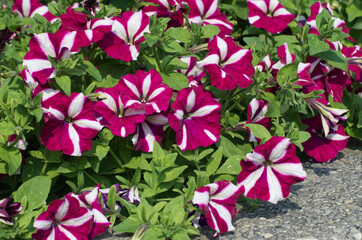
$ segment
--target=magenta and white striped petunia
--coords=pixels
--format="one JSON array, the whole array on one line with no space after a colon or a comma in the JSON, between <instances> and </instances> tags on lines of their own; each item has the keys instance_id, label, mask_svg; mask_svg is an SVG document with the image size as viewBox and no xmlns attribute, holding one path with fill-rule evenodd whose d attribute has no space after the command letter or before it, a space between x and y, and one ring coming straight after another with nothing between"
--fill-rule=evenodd
<instances>
[{"instance_id":1,"label":"magenta and white striped petunia","mask_svg":"<svg viewBox=\"0 0 362 240\"><path fill-rule=\"evenodd\" d=\"M208 47L209 52L205 59L197 63L202 67L210 74L211 84L218 89L225 90L234 89L237 85L242 88L246 88L253 82L252 78L254 75L254 68L251 64L252 60L252 55L251 50L244 49L235 43L232 37L219 38L217 35L213 40L209 42Z\"/></svg>"},{"instance_id":2,"label":"magenta and white striped petunia","mask_svg":"<svg viewBox=\"0 0 362 240\"><path fill-rule=\"evenodd\" d=\"M279 47L277 51L278 55L278 57L281 59L276 63L272 66L273 71L274 70L279 70L284 66L293 62L296 58L296 56L295 55L290 53L287 43L285 43Z\"/></svg>"},{"instance_id":3,"label":"magenta and white striped petunia","mask_svg":"<svg viewBox=\"0 0 362 240\"><path fill-rule=\"evenodd\" d=\"M191 84L191 81L195 81L199 83L201 83L202 78L206 76L206 72L204 71L202 67L201 68L197 62L197 58L192 56L183 56L185 57L180 57L180 60L188 65L188 68L186 69L181 69L176 71L179 72L185 75L189 80Z\"/></svg>"},{"instance_id":4,"label":"magenta and white striped petunia","mask_svg":"<svg viewBox=\"0 0 362 240\"><path fill-rule=\"evenodd\" d=\"M156 70L152 69L148 72L139 70L134 74L129 74L121 78L118 84L120 90L122 103L125 108L130 108L139 111L141 115L145 113L148 114L159 113L168 109L170 100L172 96L172 89L168 86L161 81L163 81L159 73Z\"/></svg>"},{"instance_id":5,"label":"magenta and white striped petunia","mask_svg":"<svg viewBox=\"0 0 362 240\"><path fill-rule=\"evenodd\" d=\"M295 146L288 138L280 137L273 137L264 144L256 146L253 153L248 153L246 156L246 160L241 160L241 164L242 170L237 179L239 185L243 185L245 188L245 196L254 199L260 199L264 201L268 201L274 203L286 198L289 194L290 186L305 179L306 174L300 161L296 155L296 150Z\"/></svg>"},{"instance_id":6,"label":"magenta and white striped petunia","mask_svg":"<svg viewBox=\"0 0 362 240\"><path fill-rule=\"evenodd\" d=\"M170 18L170 20L168 23L168 27L181 27L183 23L184 18L183 14L184 12L186 13L185 9L182 8L182 0L147 0L144 2L150 3L157 4L157 6L149 5L151 6L146 6L142 8L142 11L149 16L151 16L157 13L157 17Z\"/></svg>"},{"instance_id":7,"label":"magenta and white striped petunia","mask_svg":"<svg viewBox=\"0 0 362 240\"><path fill-rule=\"evenodd\" d=\"M247 3L249 11L248 19L250 24L258 28L262 28L272 33L279 33L283 31L287 27L288 23L292 22L295 16L288 11L280 4L278 0L248 0Z\"/></svg>"},{"instance_id":8,"label":"magenta and white striped petunia","mask_svg":"<svg viewBox=\"0 0 362 240\"><path fill-rule=\"evenodd\" d=\"M93 224L91 232L88 235L88 239L92 239L97 235L101 234L106 231L109 227L110 223L104 215L102 211L102 208L101 203L98 197L99 195L99 188L101 184L98 184L93 190L89 192L85 192L80 195L76 195L72 193L68 194L70 196L75 198L79 201L80 207L88 208L92 213L93 215Z\"/></svg>"},{"instance_id":9,"label":"magenta and white striped petunia","mask_svg":"<svg viewBox=\"0 0 362 240\"><path fill-rule=\"evenodd\" d=\"M102 125L97 121L94 112L92 102L81 93L72 93L70 98L64 95L58 94L47 101L47 108L43 107L44 115L44 126L42 129L40 138L45 147L52 151L56 151L59 150L65 154L75 156L81 156L82 152L91 150L92 140L98 133L102 129Z\"/></svg>"},{"instance_id":10,"label":"magenta and white striped petunia","mask_svg":"<svg viewBox=\"0 0 362 240\"><path fill-rule=\"evenodd\" d=\"M214 25L219 26L220 32L217 36L224 37L230 35L233 29L233 25L227 20L227 16L220 11L218 7L218 0L184 0L183 2L187 4L190 8L190 11L188 17L190 24L192 22L196 24L201 24L202 26L207 25Z\"/></svg>"},{"instance_id":11,"label":"magenta and white striped petunia","mask_svg":"<svg viewBox=\"0 0 362 240\"><path fill-rule=\"evenodd\" d=\"M7 225L13 225L13 218L19 214L22 211L23 207L20 203L16 202L17 203L11 203L9 198L5 198L1 200L0 201L0 223L3 223Z\"/></svg>"},{"instance_id":12,"label":"magenta and white striped petunia","mask_svg":"<svg viewBox=\"0 0 362 240\"><path fill-rule=\"evenodd\" d=\"M111 57L128 62L132 60L136 60L139 54L139 44L145 41L144 33L150 33L149 28L149 18L146 14L141 11L137 12L124 12L121 17L114 17L110 19L113 20L112 29L109 33L105 33L104 38L97 44Z\"/></svg>"},{"instance_id":13,"label":"magenta and white striped petunia","mask_svg":"<svg viewBox=\"0 0 362 240\"><path fill-rule=\"evenodd\" d=\"M236 204L239 198L243 195L244 191L244 186L236 186L232 183L228 181L224 180L209 184L195 190L194 195L192 202L200 206L205 213L206 220L208 224L212 229L216 230L214 237L216 237L221 233L223 233L236 230L232 224L232 221L235 217L237 213Z\"/></svg>"},{"instance_id":14,"label":"magenta and white striped petunia","mask_svg":"<svg viewBox=\"0 0 362 240\"><path fill-rule=\"evenodd\" d=\"M98 42L104 37L104 33L111 31L113 22L109 19L89 19L87 15L81 12L75 10L69 7L64 15L63 13L60 17L62 22L61 28L70 31L76 31L77 33L75 39L74 48L90 46L93 42Z\"/></svg>"},{"instance_id":15,"label":"magenta and white striped petunia","mask_svg":"<svg viewBox=\"0 0 362 240\"><path fill-rule=\"evenodd\" d=\"M322 135L323 128L321 120L319 116L314 117L309 119L302 120L303 124L310 126L305 130L311 134L311 138L309 138L306 142L302 143L305 153L309 156L313 158L318 162L328 162L337 156L338 152L344 149L347 145L348 140L349 136L345 134L343 126L340 123L330 130L327 136Z\"/></svg>"},{"instance_id":16,"label":"magenta and white striped petunia","mask_svg":"<svg viewBox=\"0 0 362 240\"><path fill-rule=\"evenodd\" d=\"M163 138L165 134L164 127L168 121L167 114L163 113L158 113L147 116L144 122L140 123L136 126L136 131L133 137L132 136L132 141L134 145L135 150L140 150L144 152L152 152L155 141L161 144Z\"/></svg>"},{"instance_id":17,"label":"magenta and white striped petunia","mask_svg":"<svg viewBox=\"0 0 362 240\"><path fill-rule=\"evenodd\" d=\"M349 70L353 72L355 75L356 80L360 83L362 83L362 64L361 60L362 56L362 48L359 46L357 45L353 47L347 47L343 46L341 50L341 54L346 58L348 65Z\"/></svg>"},{"instance_id":18,"label":"magenta and white striped petunia","mask_svg":"<svg viewBox=\"0 0 362 240\"><path fill-rule=\"evenodd\" d=\"M255 70L255 71L264 72L265 72L271 69L271 67L275 64L271 59L270 54L267 54L258 64L254 66Z\"/></svg>"},{"instance_id":19,"label":"magenta and white striped petunia","mask_svg":"<svg viewBox=\"0 0 362 240\"><path fill-rule=\"evenodd\" d=\"M52 201L48 207L46 212L41 213L35 221L33 226L38 229L32 236L33 239L38 240L80 240L87 239L88 234L92 231L93 221L93 214L88 208L80 206L79 202L76 198L66 195L64 200L59 199Z\"/></svg>"},{"instance_id":20,"label":"magenta and white striped petunia","mask_svg":"<svg viewBox=\"0 0 362 240\"><path fill-rule=\"evenodd\" d=\"M168 118L170 126L176 131L176 142L182 151L196 149L198 146L202 146L206 147L218 141L220 136L221 126L219 122L221 105L212 97L210 93L205 90L201 87L192 86L192 87L180 90L175 101L172 106L174 110L173 112L169 113Z\"/></svg>"},{"instance_id":21,"label":"magenta and white striped petunia","mask_svg":"<svg viewBox=\"0 0 362 240\"><path fill-rule=\"evenodd\" d=\"M246 123L260 124L268 129L271 127L271 122L270 117L265 117L265 113L268 111L269 107L267 103L263 100L257 100L255 97L250 103L247 110L247 121ZM257 140L254 134L247 129L249 133L249 141L252 142L258 141Z\"/></svg>"},{"instance_id":22,"label":"magenta and white striped petunia","mask_svg":"<svg viewBox=\"0 0 362 240\"><path fill-rule=\"evenodd\" d=\"M14 3L12 10L22 17L34 17L35 14L38 14L46 18L48 21L53 22L57 19L57 17L50 13L47 6L42 5L38 0L15 0Z\"/></svg>"},{"instance_id":23,"label":"magenta and white striped petunia","mask_svg":"<svg viewBox=\"0 0 362 240\"><path fill-rule=\"evenodd\" d=\"M102 117L100 123L104 126L110 129L113 134L117 136L125 137L130 134L134 133L137 124L143 122L145 119L145 114L142 113L142 111L136 110L129 108L125 108L121 100L120 85L116 85L111 88L99 88L94 92L100 96L98 97L102 100L95 103L94 108L97 117Z\"/></svg>"},{"instance_id":24,"label":"magenta and white striped petunia","mask_svg":"<svg viewBox=\"0 0 362 240\"><path fill-rule=\"evenodd\" d=\"M43 33L36 35L31 39L29 43L30 51L26 54L24 58L23 65L27 67L28 70L33 77L38 79L41 84L45 84L49 78L53 78L56 76L56 72L48 58L49 57L53 58L57 61L63 61L71 56L76 50L72 47L74 47L75 39L76 32L62 31L58 31L55 33Z\"/></svg>"}]
</instances>

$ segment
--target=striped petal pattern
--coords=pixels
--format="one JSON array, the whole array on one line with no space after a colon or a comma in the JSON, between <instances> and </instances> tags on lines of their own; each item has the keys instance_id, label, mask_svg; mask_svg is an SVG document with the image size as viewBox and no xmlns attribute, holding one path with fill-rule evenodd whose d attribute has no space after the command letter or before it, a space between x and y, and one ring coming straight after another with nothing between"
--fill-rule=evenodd
<instances>
[{"instance_id":1,"label":"striped petal pattern","mask_svg":"<svg viewBox=\"0 0 362 240\"><path fill-rule=\"evenodd\" d=\"M248 87L252 82L252 76L254 76L254 68L251 64L252 58L251 50L247 50L236 44L231 37L221 38L217 36L209 42L208 47L209 52L205 59L200 62L198 62L199 66L204 68L206 72L210 74L211 84L218 89L225 90L234 89L237 85L242 88Z\"/></svg>"},{"instance_id":2,"label":"striped petal pattern","mask_svg":"<svg viewBox=\"0 0 362 240\"><path fill-rule=\"evenodd\" d=\"M122 60L128 62L132 60L136 60L139 54L139 44L145 41L144 33L150 33L149 28L149 18L146 14L141 11L137 12L124 12L121 17L114 17L110 19L113 20L112 29L110 32L106 33L103 39L98 42L99 46L111 57Z\"/></svg>"},{"instance_id":3,"label":"striped petal pattern","mask_svg":"<svg viewBox=\"0 0 362 240\"><path fill-rule=\"evenodd\" d=\"M65 154L75 156L81 156L83 151L90 151L92 144L92 138L94 138L102 128L101 124L96 120L94 111L92 106L92 102L81 93L72 93L70 98L64 95L58 94L47 101L47 107L44 111L44 126L41 132L41 136L40 137L43 144L50 150L55 151L59 150Z\"/></svg>"},{"instance_id":4,"label":"striped petal pattern","mask_svg":"<svg viewBox=\"0 0 362 240\"><path fill-rule=\"evenodd\" d=\"M284 43L283 45L278 48L277 53L278 51L278 57L281 59L277 63L273 65L272 69L277 71L281 69L284 66L293 62L296 58L296 56L295 55L290 53L287 43Z\"/></svg>"},{"instance_id":5,"label":"striped petal pattern","mask_svg":"<svg viewBox=\"0 0 362 240\"><path fill-rule=\"evenodd\" d=\"M182 5L181 0L147 0L144 2L157 4L157 6L151 6L153 5L143 7L141 11L145 13L149 16L153 16L151 15L157 14L157 17L169 18L171 19L168 23L168 27L181 27L184 19L183 14L186 10L182 8Z\"/></svg>"},{"instance_id":6,"label":"striped petal pattern","mask_svg":"<svg viewBox=\"0 0 362 240\"><path fill-rule=\"evenodd\" d=\"M264 100L257 100L255 97L250 103L248 107L247 114L247 123L259 124L269 129L271 126L271 122L270 117L265 117L265 113L269 110L268 105ZM249 133L249 141L252 142L257 141L257 140L254 134L247 128L247 129Z\"/></svg>"},{"instance_id":7,"label":"striped petal pattern","mask_svg":"<svg viewBox=\"0 0 362 240\"><path fill-rule=\"evenodd\" d=\"M173 112L169 113L168 118L170 126L176 131L176 141L181 150L191 150L196 148L199 146L208 146L218 141L220 134L221 126L219 122L221 105L212 97L210 93L204 90L200 87L192 86L193 87L183 89L179 92L175 101L172 106L174 110Z\"/></svg>"},{"instance_id":8,"label":"striped petal pattern","mask_svg":"<svg viewBox=\"0 0 362 240\"><path fill-rule=\"evenodd\" d=\"M57 19L57 17L50 13L47 6L42 5L38 0L15 0L14 3L12 10L22 17L32 17L36 14L38 14L46 18L48 21L53 22Z\"/></svg>"},{"instance_id":9,"label":"striped petal pattern","mask_svg":"<svg viewBox=\"0 0 362 240\"><path fill-rule=\"evenodd\" d=\"M9 198L5 198L1 200L0 201L0 223L3 223L7 225L13 225L13 218L21 212L23 208L20 204L21 203L10 203L10 199Z\"/></svg>"},{"instance_id":10,"label":"striped petal pattern","mask_svg":"<svg viewBox=\"0 0 362 240\"><path fill-rule=\"evenodd\" d=\"M232 224L232 220L236 217L237 212L235 204L244 192L244 186L236 186L228 181L224 180L209 184L195 190L194 195L192 202L200 206L200 207L205 213L206 220L208 224L212 229L216 230L214 237L217 237L221 233L223 233L236 230Z\"/></svg>"},{"instance_id":11,"label":"striped petal pattern","mask_svg":"<svg viewBox=\"0 0 362 240\"><path fill-rule=\"evenodd\" d=\"M148 114L159 113L168 109L170 100L172 96L172 89L162 82L163 81L159 73L156 70L152 69L148 72L139 70L134 74L129 74L123 77L118 84L120 90L122 103L125 108L130 108L138 111L142 114L144 113Z\"/></svg>"},{"instance_id":12,"label":"striped petal pattern","mask_svg":"<svg viewBox=\"0 0 362 240\"><path fill-rule=\"evenodd\" d=\"M247 0L247 4L249 11L248 19L250 24L258 28L262 28L272 33L279 33L283 31L287 27L288 23L292 22L295 16L289 12L280 4L278 0Z\"/></svg>"},{"instance_id":13,"label":"striped petal pattern","mask_svg":"<svg viewBox=\"0 0 362 240\"><path fill-rule=\"evenodd\" d=\"M58 199L53 201L48 207L47 211L40 214L34 223L34 227L38 229L32 236L33 239L38 240L78 240L87 239L88 234L91 232L93 223L93 216L92 212L88 209L84 207L80 206L79 201L75 198L69 195L66 195L64 200Z\"/></svg>"},{"instance_id":14,"label":"striped petal pattern","mask_svg":"<svg viewBox=\"0 0 362 240\"><path fill-rule=\"evenodd\" d=\"M230 35L233 29L233 25L228 21L226 15L221 12L218 7L218 0L184 0L183 2L187 4L190 8L190 12L188 18L191 25L191 21L196 24L201 24L202 26L207 25L214 25L218 26L220 30L219 37L225 37L226 35Z\"/></svg>"},{"instance_id":15,"label":"striped petal pattern","mask_svg":"<svg viewBox=\"0 0 362 240\"><path fill-rule=\"evenodd\" d=\"M245 196L254 199L260 199L264 201L268 201L274 203L286 198L289 194L290 186L305 179L306 174L300 161L295 155L295 146L289 139L282 137L273 137L264 144L256 146L253 153L248 153L246 156L246 160L242 160L241 163L242 170L237 179L239 185L243 185L245 188Z\"/></svg>"}]
</instances>

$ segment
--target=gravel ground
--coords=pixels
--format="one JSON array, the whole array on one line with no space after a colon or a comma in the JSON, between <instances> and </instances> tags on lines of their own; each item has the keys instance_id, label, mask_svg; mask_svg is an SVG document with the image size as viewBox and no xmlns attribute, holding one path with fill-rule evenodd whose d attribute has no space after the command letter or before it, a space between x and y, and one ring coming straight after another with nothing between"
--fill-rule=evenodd
<instances>
[{"instance_id":1,"label":"gravel ground","mask_svg":"<svg viewBox=\"0 0 362 240\"><path fill-rule=\"evenodd\" d=\"M249 213L246 206L238 205L238 214L234 222L236 232L224 234L217 239L224 240L233 239L248 239L252 240L271 239L287 239L310 240L315 239L342 240L347 239L362 240L362 141L352 140L346 149L339 153L335 159L328 163L315 163L307 162L303 164L308 176L305 181L292 186L290 195L286 200L282 201L275 205L264 201L261 206ZM214 231L206 227L200 229L201 235L194 239L199 240L213 239ZM102 240L117 240L130 239L121 235L113 235L109 233L95 239Z\"/></svg>"}]
</instances>

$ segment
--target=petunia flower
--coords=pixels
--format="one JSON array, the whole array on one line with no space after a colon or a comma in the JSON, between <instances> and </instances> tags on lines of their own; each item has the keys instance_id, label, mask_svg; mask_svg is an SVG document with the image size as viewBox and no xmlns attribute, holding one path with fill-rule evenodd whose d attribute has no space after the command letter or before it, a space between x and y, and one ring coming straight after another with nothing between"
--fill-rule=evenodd
<instances>
[{"instance_id":1,"label":"petunia flower","mask_svg":"<svg viewBox=\"0 0 362 240\"><path fill-rule=\"evenodd\" d=\"M102 100L95 103L94 108L97 116L101 117L100 123L111 130L112 134L118 136L125 137L130 134L134 133L137 124L143 122L145 118L145 114L140 111L135 110L130 108L125 108L121 100L120 85L116 85L111 88L98 88L95 92Z\"/></svg>"},{"instance_id":2,"label":"petunia flower","mask_svg":"<svg viewBox=\"0 0 362 240\"><path fill-rule=\"evenodd\" d=\"M35 14L38 14L46 18L48 21L53 22L57 19L57 17L50 13L47 6L43 5L37 0L15 0L13 6L12 10L22 17L34 17Z\"/></svg>"},{"instance_id":3,"label":"petunia flower","mask_svg":"<svg viewBox=\"0 0 362 240\"><path fill-rule=\"evenodd\" d=\"M22 211L23 207L18 202L16 203L10 203L10 199L9 198L5 198L1 200L0 201L0 223L3 223L7 225L13 225L13 218L19 214Z\"/></svg>"},{"instance_id":4,"label":"petunia flower","mask_svg":"<svg viewBox=\"0 0 362 240\"><path fill-rule=\"evenodd\" d=\"M33 239L38 240L70 240L87 239L88 234L92 231L93 221L93 214L88 208L80 206L79 202L76 198L66 195L64 200L57 199L50 203L47 209L47 211L40 214L35 221L33 226L38 229L32 236Z\"/></svg>"},{"instance_id":5,"label":"petunia flower","mask_svg":"<svg viewBox=\"0 0 362 240\"><path fill-rule=\"evenodd\" d=\"M201 68L197 62L197 58L196 57L188 56L183 56L185 57L180 57L180 60L188 65L188 68L186 69L181 69L176 71L183 74L188 78L190 82L192 81L196 81L197 83L201 83L202 78L206 76L206 73L202 67Z\"/></svg>"},{"instance_id":6,"label":"petunia flower","mask_svg":"<svg viewBox=\"0 0 362 240\"><path fill-rule=\"evenodd\" d=\"M80 3L82 4L82 5L85 10L89 12L94 16L95 16L96 12L100 11L99 2L101 1L97 0L86 0Z\"/></svg>"},{"instance_id":7,"label":"petunia flower","mask_svg":"<svg viewBox=\"0 0 362 240\"><path fill-rule=\"evenodd\" d=\"M294 143L293 145L288 138L280 137L273 137L264 144L256 146L253 153L248 153L246 156L246 160L242 160L241 163L242 170L237 179L239 185L243 185L245 188L245 196L254 199L260 199L264 201L268 201L274 203L286 198L289 194L290 186L305 179L306 174L300 161L296 156Z\"/></svg>"},{"instance_id":8,"label":"petunia flower","mask_svg":"<svg viewBox=\"0 0 362 240\"><path fill-rule=\"evenodd\" d=\"M121 17L114 17L110 19L113 20L112 29L109 33L105 33L104 37L98 44L110 57L128 62L132 60L136 60L139 54L139 44L145 41L144 33L150 33L149 28L149 18L146 14L141 11L137 12L124 12Z\"/></svg>"},{"instance_id":9,"label":"petunia flower","mask_svg":"<svg viewBox=\"0 0 362 240\"><path fill-rule=\"evenodd\" d=\"M93 190L89 192L85 192L80 195L76 195L72 193L68 194L70 196L75 198L79 201L80 207L88 208L92 213L93 215L93 224L91 232L88 235L88 239L92 239L97 235L101 234L106 231L109 227L110 223L104 215L102 211L102 207L99 198L98 199L99 194L99 190L100 184L99 183Z\"/></svg>"},{"instance_id":10,"label":"petunia flower","mask_svg":"<svg viewBox=\"0 0 362 240\"><path fill-rule=\"evenodd\" d=\"M54 58L56 62L63 61L66 59L70 58L71 55L77 51L73 48L75 45L75 40L76 32L62 31L58 31L55 33L41 33L36 35L31 39L29 43L30 51L26 54L24 58L23 65L27 67L28 70L33 77L38 79L41 84L45 84L49 78L53 78L56 76L56 72L48 58Z\"/></svg>"},{"instance_id":11,"label":"petunia flower","mask_svg":"<svg viewBox=\"0 0 362 240\"><path fill-rule=\"evenodd\" d=\"M211 84L215 87L222 90L234 89L237 85L242 88L246 88L253 82L252 78L254 75L254 69L251 64L252 58L251 50L247 50L236 44L231 37L221 38L217 36L209 42L208 47L209 52L205 59L200 62L198 62L199 66L203 67L208 74L210 74Z\"/></svg>"},{"instance_id":12,"label":"petunia flower","mask_svg":"<svg viewBox=\"0 0 362 240\"><path fill-rule=\"evenodd\" d=\"M166 113L162 112L147 116L144 122L137 124L136 128L136 132L132 138L132 141L134 145L135 150L140 150L144 152L152 152L155 141L161 144L163 138L165 134L164 127L168 121Z\"/></svg>"},{"instance_id":13,"label":"petunia flower","mask_svg":"<svg viewBox=\"0 0 362 240\"><path fill-rule=\"evenodd\" d=\"M65 154L75 156L81 156L82 152L90 150L92 145L92 138L94 138L102 128L101 124L96 120L94 111L92 106L92 102L81 93L72 93L70 98L64 95L57 95L48 100L47 109L43 108L44 112L44 126L41 132L40 138L45 147L52 151L56 151L59 150Z\"/></svg>"},{"instance_id":14,"label":"petunia flower","mask_svg":"<svg viewBox=\"0 0 362 240\"><path fill-rule=\"evenodd\" d=\"M255 71L264 72L265 72L271 69L271 67L275 64L271 59L270 54L267 54L258 64L254 66L255 70Z\"/></svg>"},{"instance_id":15,"label":"petunia flower","mask_svg":"<svg viewBox=\"0 0 362 240\"><path fill-rule=\"evenodd\" d=\"M142 11L149 16L151 16L157 13L157 17L168 18L170 18L170 21L168 23L168 27L181 27L183 23L184 19L183 13L185 13L185 9L182 8L182 1L180 0L147 0L144 2L150 3L157 4L157 6L149 5L151 6L146 6L142 8Z\"/></svg>"},{"instance_id":16,"label":"petunia flower","mask_svg":"<svg viewBox=\"0 0 362 240\"><path fill-rule=\"evenodd\" d=\"M118 83L121 95L121 99L124 107L133 109L139 111L141 114L146 113L146 114L159 113L168 109L170 100L172 96L172 89L162 82L163 81L159 73L156 70L152 69L148 72L139 70L134 74L129 74L121 78L120 82Z\"/></svg>"},{"instance_id":17,"label":"petunia flower","mask_svg":"<svg viewBox=\"0 0 362 240\"><path fill-rule=\"evenodd\" d=\"M220 136L221 126L219 122L221 105L212 97L210 93L206 91L201 87L192 86L192 87L180 90L175 101L171 107L175 110L169 113L168 118L170 126L176 131L176 142L181 150L191 150L201 146L205 147L217 142Z\"/></svg>"},{"instance_id":18,"label":"petunia flower","mask_svg":"<svg viewBox=\"0 0 362 240\"><path fill-rule=\"evenodd\" d=\"M246 123L260 124L261 125L267 128L271 128L271 122L270 117L265 117L265 113L268 111L269 107L267 103L263 100L257 100L255 97L250 103L247 110L247 119ZM249 133L249 142L253 142L258 140L257 139L253 133L247 128Z\"/></svg>"},{"instance_id":19,"label":"petunia flower","mask_svg":"<svg viewBox=\"0 0 362 240\"><path fill-rule=\"evenodd\" d=\"M287 26L291 22L292 22L295 17L295 15L286 10L279 2L278 0L247 0L247 4L249 11L248 17L249 23L257 28L262 28L272 33L279 33L283 31Z\"/></svg>"},{"instance_id":20,"label":"petunia flower","mask_svg":"<svg viewBox=\"0 0 362 240\"><path fill-rule=\"evenodd\" d=\"M236 217L237 212L235 204L244 192L244 186L236 186L228 181L224 180L209 184L195 190L193 199L192 203L200 206L205 213L207 223L212 229L216 230L214 237L216 237L221 233L223 233L236 230L232 224L232 220Z\"/></svg>"},{"instance_id":21,"label":"petunia flower","mask_svg":"<svg viewBox=\"0 0 362 240\"><path fill-rule=\"evenodd\" d=\"M318 115L314 117L306 120L302 120L303 124L310 126L305 130L311 134L311 138L309 138L306 142L302 143L305 152L309 156L313 158L318 162L328 162L337 156L338 152L344 149L347 145L348 140L349 136L345 134L344 129L340 123L330 130L327 136L322 134L323 128L321 120Z\"/></svg>"},{"instance_id":22,"label":"petunia flower","mask_svg":"<svg viewBox=\"0 0 362 240\"><path fill-rule=\"evenodd\" d=\"M61 28L70 31L76 31L77 33L75 39L75 43L74 48L90 46L93 42L98 42L104 37L104 33L111 31L113 22L109 19L89 19L87 15L81 12L75 10L69 7L64 15L63 13L60 17L62 22Z\"/></svg>"},{"instance_id":23,"label":"petunia flower","mask_svg":"<svg viewBox=\"0 0 362 240\"><path fill-rule=\"evenodd\" d=\"M296 57L295 55L290 53L287 43L285 43L279 47L277 51L278 55L278 57L281 59L271 67L273 68L271 69L279 71L282 67L295 61Z\"/></svg>"},{"instance_id":24,"label":"petunia flower","mask_svg":"<svg viewBox=\"0 0 362 240\"><path fill-rule=\"evenodd\" d=\"M360 83L362 83L362 50L360 46L357 45L353 47L347 47L343 46L341 50L341 54L346 58L348 65L349 70L353 72L355 75L356 80Z\"/></svg>"},{"instance_id":25,"label":"petunia flower","mask_svg":"<svg viewBox=\"0 0 362 240\"><path fill-rule=\"evenodd\" d=\"M215 25L219 27L220 31L218 35L220 37L225 37L226 35L230 35L233 29L233 25L227 20L227 16L220 11L218 7L218 0L184 0L183 2L189 6L190 10L188 17L190 25L192 22L196 24L201 24L201 26L208 25Z\"/></svg>"}]
</instances>

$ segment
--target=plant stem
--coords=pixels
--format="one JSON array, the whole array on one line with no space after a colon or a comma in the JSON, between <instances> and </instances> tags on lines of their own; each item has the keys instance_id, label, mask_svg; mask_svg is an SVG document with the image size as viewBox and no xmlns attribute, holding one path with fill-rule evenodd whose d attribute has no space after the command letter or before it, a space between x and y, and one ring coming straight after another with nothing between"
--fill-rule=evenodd
<instances>
[{"instance_id":1,"label":"plant stem","mask_svg":"<svg viewBox=\"0 0 362 240\"><path fill-rule=\"evenodd\" d=\"M91 180L97 185L99 184L99 181L98 181L89 174L89 173L84 170L83 173ZM106 187L101 183L101 187L104 188Z\"/></svg>"},{"instance_id":2,"label":"plant stem","mask_svg":"<svg viewBox=\"0 0 362 240\"><path fill-rule=\"evenodd\" d=\"M112 149L111 147L110 150L109 150L112 156L113 156L117 163L120 167L122 170L123 168L123 164L119 157L118 157Z\"/></svg>"},{"instance_id":3,"label":"plant stem","mask_svg":"<svg viewBox=\"0 0 362 240\"><path fill-rule=\"evenodd\" d=\"M152 48L154 56L156 60L156 62L160 72L163 72L163 70L158 54L156 47L156 45L153 45Z\"/></svg>"}]
</instances>

